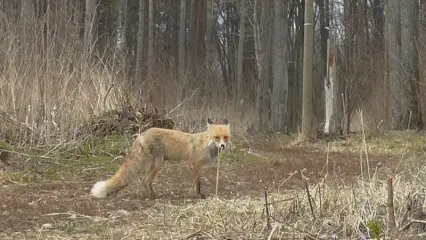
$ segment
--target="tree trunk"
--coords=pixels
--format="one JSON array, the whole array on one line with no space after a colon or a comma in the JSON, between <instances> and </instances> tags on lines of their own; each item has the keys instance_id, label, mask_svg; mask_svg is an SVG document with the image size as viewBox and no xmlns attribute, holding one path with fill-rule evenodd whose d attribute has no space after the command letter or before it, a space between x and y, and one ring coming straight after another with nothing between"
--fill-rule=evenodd
<instances>
[{"instance_id":1,"label":"tree trunk","mask_svg":"<svg viewBox=\"0 0 426 240\"><path fill-rule=\"evenodd\" d=\"M27 0L21 0L21 8L19 21L20 23L19 27L21 28L20 38L21 42L25 44L31 40L28 39L32 36L33 32L32 34L33 25L35 20L35 7L33 3L33 1Z\"/></svg>"},{"instance_id":2,"label":"tree trunk","mask_svg":"<svg viewBox=\"0 0 426 240\"><path fill-rule=\"evenodd\" d=\"M287 47L287 41L288 25L287 21L288 15L288 5L285 1L279 0L274 0L274 14L272 46L273 51L272 56L273 85L271 99L271 113L272 127L274 131L286 131L287 125L287 112L288 84Z\"/></svg>"},{"instance_id":3,"label":"tree trunk","mask_svg":"<svg viewBox=\"0 0 426 240\"><path fill-rule=\"evenodd\" d=\"M401 30L400 13L400 0L389 0L387 3L389 18L387 18L388 42L389 70L390 98L389 125L390 129L405 129L408 123L409 107L408 103L409 101L409 93L403 83L401 63L401 55L400 40L399 38Z\"/></svg>"},{"instance_id":4,"label":"tree trunk","mask_svg":"<svg viewBox=\"0 0 426 240\"><path fill-rule=\"evenodd\" d=\"M258 77L256 108L259 120L258 123L258 130L265 130L269 128L269 85L271 76L270 69L270 57L271 51L270 47L271 43L271 17L269 1L261 1L260 11L259 8L259 0L254 0L254 20L255 24L254 28L255 40L256 58Z\"/></svg>"},{"instance_id":5,"label":"tree trunk","mask_svg":"<svg viewBox=\"0 0 426 240\"><path fill-rule=\"evenodd\" d=\"M91 53L93 49L93 46L92 46L94 38L94 28L96 25L94 24L96 12L96 0L86 0L85 21L84 33L83 48L82 58L83 58L82 62L84 62ZM30 2L32 1L27 1Z\"/></svg>"},{"instance_id":6,"label":"tree trunk","mask_svg":"<svg viewBox=\"0 0 426 240\"><path fill-rule=\"evenodd\" d=\"M149 0L149 13L148 17L149 21L148 28L148 51L147 56L148 64L147 75L148 79L152 80L153 76L154 58L154 2L153 0Z\"/></svg>"},{"instance_id":7,"label":"tree trunk","mask_svg":"<svg viewBox=\"0 0 426 240\"><path fill-rule=\"evenodd\" d=\"M325 95L326 117L324 129L324 133L327 134L336 136L341 134L342 128L342 100L341 96L342 90L340 82L337 75L337 61L336 53L337 53L335 40L332 38L328 40L327 71L327 75L325 79Z\"/></svg>"},{"instance_id":8,"label":"tree trunk","mask_svg":"<svg viewBox=\"0 0 426 240\"><path fill-rule=\"evenodd\" d=\"M213 60L213 26L214 28L213 23L214 19L213 14L213 0L207 0L207 4L206 11L207 9L206 20L206 69L208 70L212 68Z\"/></svg>"},{"instance_id":9,"label":"tree trunk","mask_svg":"<svg viewBox=\"0 0 426 240\"><path fill-rule=\"evenodd\" d=\"M139 0L138 21L137 43L137 48L136 69L136 77L141 81L143 80L143 76L142 72L143 66L143 58L144 38L144 33L145 25L144 21L145 17L145 1L143 0Z\"/></svg>"},{"instance_id":10,"label":"tree trunk","mask_svg":"<svg viewBox=\"0 0 426 240\"><path fill-rule=\"evenodd\" d=\"M187 55L187 68L188 68L186 72L187 74L191 74L193 72L195 59L194 61L195 56L194 52L194 48L196 36L196 25L197 17L196 19L197 13L197 4L198 0L191 0L190 5L190 11L189 22L188 35L187 44L188 42Z\"/></svg>"},{"instance_id":11,"label":"tree trunk","mask_svg":"<svg viewBox=\"0 0 426 240\"><path fill-rule=\"evenodd\" d=\"M213 38L214 20L215 18L213 14L213 8L214 0L207 0L206 3L206 13L207 11L206 18L206 48L205 67L206 71L205 84L206 87L203 88L203 92L207 99L212 99L214 93L215 92L211 90L214 89L216 84L215 83L212 78L212 72L214 71L213 64L213 55L214 53Z\"/></svg>"},{"instance_id":12,"label":"tree trunk","mask_svg":"<svg viewBox=\"0 0 426 240\"><path fill-rule=\"evenodd\" d=\"M184 87L186 86L185 75L185 56L186 44L185 40L186 28L186 0L181 0L180 11L180 20L179 18L180 23L179 32L179 51L178 56L179 54L178 67L178 76L181 88L181 94L180 98L182 98L184 93L183 92Z\"/></svg>"},{"instance_id":13,"label":"tree trunk","mask_svg":"<svg viewBox=\"0 0 426 240\"><path fill-rule=\"evenodd\" d=\"M422 123L423 129L426 125L426 1L423 1L423 8L422 13L420 19L421 19L419 29L420 29L419 36L419 60L418 64L419 74L419 94L421 97L419 107L420 105L422 119Z\"/></svg>"},{"instance_id":14,"label":"tree trunk","mask_svg":"<svg viewBox=\"0 0 426 240\"><path fill-rule=\"evenodd\" d=\"M316 0L319 8L319 21L320 25L319 46L319 51L317 51L318 57L317 56L316 70L317 76L315 77L314 92L314 99L313 106L315 110L314 114L316 121L318 125L325 116L325 109L323 104L325 99L325 92L324 79L326 78L327 70L327 42L329 33L328 26L329 28L328 15L329 15L328 8L328 0Z\"/></svg>"},{"instance_id":15,"label":"tree trunk","mask_svg":"<svg viewBox=\"0 0 426 240\"><path fill-rule=\"evenodd\" d=\"M240 13L239 40L238 47L237 68L237 82L234 96L236 96L235 100L238 102L244 100L244 74L243 70L244 54L245 32L245 28L246 20L245 22L246 10L246 0L241 0L240 3Z\"/></svg>"},{"instance_id":16,"label":"tree trunk","mask_svg":"<svg viewBox=\"0 0 426 240\"><path fill-rule=\"evenodd\" d=\"M419 123L418 100L417 96L418 90L418 70L417 68L418 56L416 43L417 39L417 34L418 0L406 0L401 2L400 15L401 13L401 57L403 72L401 72L401 84L406 97L406 103L402 103L407 106L408 114L408 121L405 126L408 128L416 128Z\"/></svg>"},{"instance_id":17,"label":"tree trunk","mask_svg":"<svg viewBox=\"0 0 426 240\"><path fill-rule=\"evenodd\" d=\"M312 102L312 75L313 41L313 0L305 0L305 15L304 38L304 42L303 65L303 91L302 114L302 138L309 139L313 137L312 120L313 109Z\"/></svg>"},{"instance_id":18,"label":"tree trunk","mask_svg":"<svg viewBox=\"0 0 426 240\"><path fill-rule=\"evenodd\" d=\"M127 41L126 37L127 29L127 0L120 0L119 3L119 11L118 22L117 24L118 26L116 44L116 52L115 52L117 59L118 57L118 62L120 62L119 66L120 70L126 65L126 57L125 50L127 47Z\"/></svg>"}]
</instances>

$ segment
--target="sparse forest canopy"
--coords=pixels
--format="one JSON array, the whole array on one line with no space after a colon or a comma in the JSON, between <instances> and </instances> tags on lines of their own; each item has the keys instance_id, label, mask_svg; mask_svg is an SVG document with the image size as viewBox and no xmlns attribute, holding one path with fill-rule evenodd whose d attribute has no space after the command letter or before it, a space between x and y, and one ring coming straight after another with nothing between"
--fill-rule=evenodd
<instances>
[{"instance_id":1,"label":"sparse forest canopy","mask_svg":"<svg viewBox=\"0 0 426 240\"><path fill-rule=\"evenodd\" d=\"M302 122L303 53L305 2L300 0L279 1L275 0L118 0L55 1L47 0L1 0L0 5L0 26L2 31L0 42L0 110L4 120L3 130L12 128L9 138L21 143L36 142L40 143L75 138L74 130L91 118L113 110L128 109L127 107L156 106L162 113L176 120L176 129L193 130L206 116L233 119L236 135L258 132L298 132ZM354 117L356 108L363 108L366 127L372 130L382 127L393 129L422 129L426 120L424 112L426 101L425 39L426 35L425 1L421 0L314 0L313 5L312 106L313 131L337 134L358 130L359 125Z\"/></svg>"}]
</instances>

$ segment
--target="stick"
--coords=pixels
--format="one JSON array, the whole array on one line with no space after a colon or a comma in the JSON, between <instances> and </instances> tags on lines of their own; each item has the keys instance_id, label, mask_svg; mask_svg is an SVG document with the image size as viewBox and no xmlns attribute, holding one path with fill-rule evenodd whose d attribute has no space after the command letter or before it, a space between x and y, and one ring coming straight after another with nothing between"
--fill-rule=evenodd
<instances>
[{"instance_id":1,"label":"stick","mask_svg":"<svg viewBox=\"0 0 426 240\"><path fill-rule=\"evenodd\" d=\"M392 176L389 175L387 181L387 206L388 216L389 232L393 239L394 238L396 233L397 233L396 229L396 225L394 209L393 198L393 181Z\"/></svg>"},{"instance_id":2,"label":"stick","mask_svg":"<svg viewBox=\"0 0 426 240\"><path fill-rule=\"evenodd\" d=\"M314 220L316 219L314 212L313 206L311 198L311 195L309 189L308 183L306 177L304 175L304 171L307 169L303 169L301 172L302 176L303 181L304 179L305 185L305 186L307 194L308 200L310 207L311 212Z\"/></svg>"},{"instance_id":3,"label":"stick","mask_svg":"<svg viewBox=\"0 0 426 240\"><path fill-rule=\"evenodd\" d=\"M215 193L217 198L218 195L218 193L219 179L220 163L220 148L218 148L217 166L216 181L216 188L215 190L217 191Z\"/></svg>"},{"instance_id":4,"label":"stick","mask_svg":"<svg viewBox=\"0 0 426 240\"><path fill-rule=\"evenodd\" d=\"M269 207L268 200L268 196L266 188L266 186L264 186L264 190L265 206L266 212L267 224L267 228L270 229L271 227L270 222Z\"/></svg>"}]
</instances>

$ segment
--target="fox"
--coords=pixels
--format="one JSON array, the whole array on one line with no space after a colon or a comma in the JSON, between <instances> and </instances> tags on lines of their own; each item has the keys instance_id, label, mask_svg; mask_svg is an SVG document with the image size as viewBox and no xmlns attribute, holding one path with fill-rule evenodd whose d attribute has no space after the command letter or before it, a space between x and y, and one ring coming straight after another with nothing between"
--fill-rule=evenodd
<instances>
[{"instance_id":1,"label":"fox","mask_svg":"<svg viewBox=\"0 0 426 240\"><path fill-rule=\"evenodd\" d=\"M124 162L112 177L106 180L97 182L92 186L90 194L95 198L104 198L125 188L130 182L136 178L145 167L149 170L143 179L143 185L149 199L156 199L157 195L152 185L158 171L162 169L165 161L174 161L182 163L192 164L192 176L195 183L195 190L198 198L204 199L205 195L201 193L201 173L203 165L211 165L216 162L220 153L225 150L231 138L230 124L226 118L220 123L214 122L211 118L207 118L207 130L197 133L189 133L178 130L153 127L139 134L133 142L130 150Z\"/></svg>"}]
</instances>

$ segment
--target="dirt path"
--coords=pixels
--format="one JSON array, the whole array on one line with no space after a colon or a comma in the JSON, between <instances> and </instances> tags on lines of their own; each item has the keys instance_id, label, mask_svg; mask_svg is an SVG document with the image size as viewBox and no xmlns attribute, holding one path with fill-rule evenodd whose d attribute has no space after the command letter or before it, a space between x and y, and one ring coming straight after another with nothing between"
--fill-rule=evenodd
<instances>
[{"instance_id":1,"label":"dirt path","mask_svg":"<svg viewBox=\"0 0 426 240\"><path fill-rule=\"evenodd\" d=\"M11 237L10 233L17 232L37 231L43 228L53 228L62 234L85 233L92 233L97 230L90 230L88 222L93 222L93 218L111 218L118 210L133 214L140 214L145 210L165 203L178 205L195 203L199 201L195 196L189 168L175 164L167 164L153 184L160 199L154 201L145 199L143 190L138 183L133 184L124 190L104 200L94 200L88 194L93 183L99 179L80 180L66 181L45 182L30 184L4 184L0 186L0 233ZM294 173L305 168L304 175L309 178L309 182L313 184L327 173L339 180L350 181L359 176L360 170L359 155L351 153L329 153L327 169L327 154L316 149L302 148L287 148L258 146L245 154L256 156L260 159L247 161L242 156L222 164L220 184L220 198L227 199L236 199L249 196L254 198L263 196L264 187L273 192L279 189L292 189L303 188L304 184L299 173ZM209 167L204 170L202 182L202 190L208 197L214 195L215 185L216 167ZM394 160L390 157L369 155L370 169L392 166ZM131 218L117 223L124 225L132 222Z\"/></svg>"}]
</instances>

